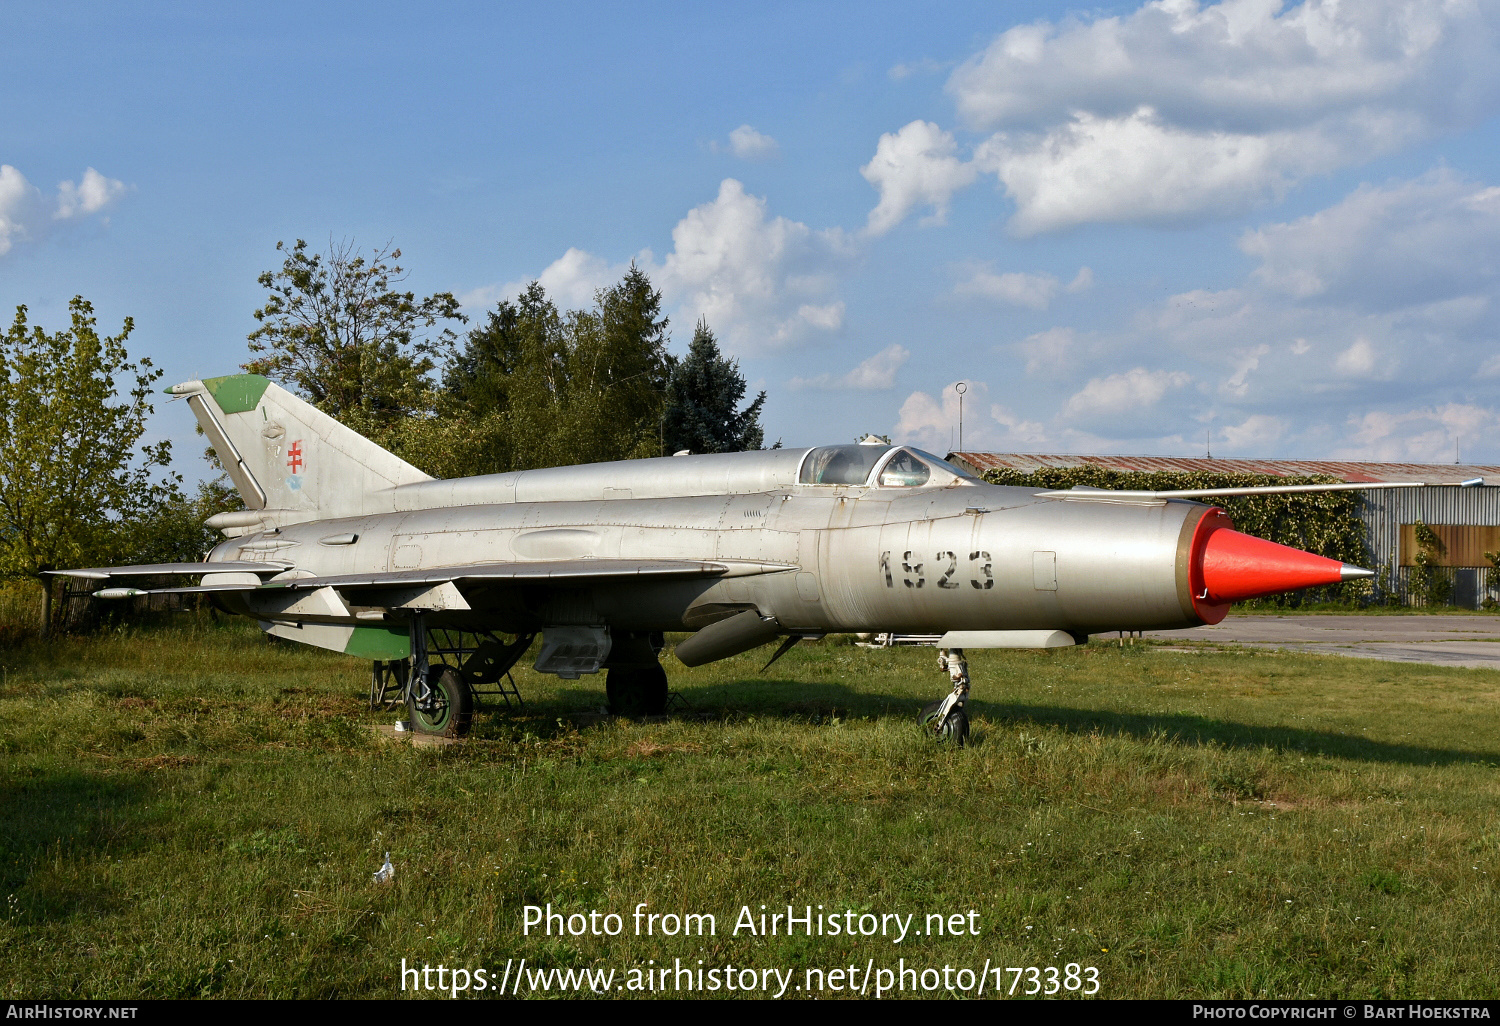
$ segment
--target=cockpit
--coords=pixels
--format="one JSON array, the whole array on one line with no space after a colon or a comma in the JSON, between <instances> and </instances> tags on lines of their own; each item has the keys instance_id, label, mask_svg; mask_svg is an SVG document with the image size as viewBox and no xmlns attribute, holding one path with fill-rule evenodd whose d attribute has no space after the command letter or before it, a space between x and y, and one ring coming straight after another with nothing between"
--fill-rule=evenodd
<instances>
[{"instance_id":1,"label":"cockpit","mask_svg":"<svg viewBox=\"0 0 1500 1026\"><path fill-rule=\"evenodd\" d=\"M889 488L940 487L958 484L976 484L978 480L957 466L922 450L910 447L893 447L860 443L816 448L809 451L803 459L798 478L800 485L817 485L867 486Z\"/></svg>"}]
</instances>

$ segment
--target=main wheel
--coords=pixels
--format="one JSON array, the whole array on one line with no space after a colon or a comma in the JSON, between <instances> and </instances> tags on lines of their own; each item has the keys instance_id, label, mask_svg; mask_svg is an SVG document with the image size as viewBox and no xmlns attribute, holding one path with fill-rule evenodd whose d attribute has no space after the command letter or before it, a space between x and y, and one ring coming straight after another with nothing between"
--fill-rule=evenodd
<instances>
[{"instance_id":1,"label":"main wheel","mask_svg":"<svg viewBox=\"0 0 1500 1026\"><path fill-rule=\"evenodd\" d=\"M635 717L662 714L665 710L668 697L667 679L664 669L658 664L651 667L618 667L607 670L606 691L610 710L613 714Z\"/></svg>"},{"instance_id":2,"label":"main wheel","mask_svg":"<svg viewBox=\"0 0 1500 1026\"><path fill-rule=\"evenodd\" d=\"M413 729L417 732L447 737L459 737L468 733L472 722L473 700L470 690L453 668L433 666L429 669L428 686L430 692L425 702L418 702L419 686L414 686L408 701L408 717Z\"/></svg>"}]
</instances>

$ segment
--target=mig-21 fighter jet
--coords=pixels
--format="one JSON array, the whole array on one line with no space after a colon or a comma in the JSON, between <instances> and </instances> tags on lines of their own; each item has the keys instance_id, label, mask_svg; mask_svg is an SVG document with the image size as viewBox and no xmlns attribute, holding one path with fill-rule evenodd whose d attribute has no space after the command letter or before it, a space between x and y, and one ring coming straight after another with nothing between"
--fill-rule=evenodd
<instances>
[{"instance_id":1,"label":"mig-21 fighter jet","mask_svg":"<svg viewBox=\"0 0 1500 1026\"><path fill-rule=\"evenodd\" d=\"M65 570L102 583L101 598L147 594L129 582L180 574L196 582L151 592L204 593L228 611L253 618L271 635L372 660L376 675L395 674L412 729L456 736L470 724L474 688L500 679L541 635L535 670L568 678L605 671L609 705L622 714L659 713L669 697L660 657L664 632L694 632L675 648L675 657L692 668L781 639L778 656L798 640L837 631L939 635L952 691L923 710L922 721L936 736L962 743L968 729L966 647L1052 648L1082 643L1093 633L1212 625L1240 599L1371 576L1370 571L1238 533L1223 510L1192 500L1198 496L1348 488L1341 485L1161 492L1055 491L988 485L942 459L906 445L857 444L645 459L441 480L430 477L263 377L243 374L177 385L247 507L208 520L227 537L202 562ZM475 638L452 659L434 660L431 640L439 629Z\"/></svg>"}]
</instances>

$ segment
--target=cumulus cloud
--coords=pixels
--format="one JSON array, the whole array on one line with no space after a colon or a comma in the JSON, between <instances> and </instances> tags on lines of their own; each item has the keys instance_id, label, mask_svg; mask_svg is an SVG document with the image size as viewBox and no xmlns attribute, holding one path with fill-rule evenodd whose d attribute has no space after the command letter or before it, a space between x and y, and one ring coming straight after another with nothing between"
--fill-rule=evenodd
<instances>
[{"instance_id":1,"label":"cumulus cloud","mask_svg":"<svg viewBox=\"0 0 1500 1026\"><path fill-rule=\"evenodd\" d=\"M743 124L729 133L727 150L738 158L754 161L769 160L779 156L780 150L778 142L773 138L758 131L748 124ZM717 150L723 149L716 143L713 147Z\"/></svg>"},{"instance_id":2,"label":"cumulus cloud","mask_svg":"<svg viewBox=\"0 0 1500 1026\"><path fill-rule=\"evenodd\" d=\"M972 183L979 169L957 157L957 145L952 135L930 122L917 119L895 133L885 133L880 137L874 157L860 172L879 191L879 202L869 215L866 230L869 235L880 235L891 230L916 208L929 207L933 210L921 223L940 224L945 223L949 202L954 193Z\"/></svg>"},{"instance_id":3,"label":"cumulus cloud","mask_svg":"<svg viewBox=\"0 0 1500 1026\"><path fill-rule=\"evenodd\" d=\"M1375 411L1349 417L1347 435L1342 445L1334 454L1335 458L1391 461L1450 462L1457 456L1464 458L1464 445L1475 446L1482 440L1493 437L1500 425L1500 412L1474 404L1450 403L1445 405L1391 412Z\"/></svg>"},{"instance_id":4,"label":"cumulus cloud","mask_svg":"<svg viewBox=\"0 0 1500 1026\"><path fill-rule=\"evenodd\" d=\"M1071 373L1076 362L1077 338L1075 330L1067 327L1054 327L1027 337L1013 347L1026 361L1026 373L1048 376L1065 376Z\"/></svg>"},{"instance_id":5,"label":"cumulus cloud","mask_svg":"<svg viewBox=\"0 0 1500 1026\"><path fill-rule=\"evenodd\" d=\"M69 180L59 183L56 200L49 200L13 166L0 163L0 256L8 253L16 243L41 240L58 222L76 221L104 211L128 190L123 182L108 178L91 167L86 169L79 183Z\"/></svg>"},{"instance_id":6,"label":"cumulus cloud","mask_svg":"<svg viewBox=\"0 0 1500 1026\"><path fill-rule=\"evenodd\" d=\"M1340 374L1350 377L1370 377L1375 374L1377 365L1377 356L1373 347L1368 339L1361 338L1339 353L1333 365Z\"/></svg>"},{"instance_id":7,"label":"cumulus cloud","mask_svg":"<svg viewBox=\"0 0 1500 1026\"><path fill-rule=\"evenodd\" d=\"M1307 2L1289 7L1264 0L1233 0L1207 5L1191 0L1162 0L1145 4L1126 17L1069 18L1057 24L1041 22L1010 29L955 71L947 86L965 122L980 130L1015 125L1043 127L1085 109L1107 117L1124 115L1143 103L1159 109L1174 123L1198 130L1237 124L1258 132L1363 116L1448 125L1481 115L1496 86L1495 69L1485 66L1495 52L1495 32L1485 9L1473 2L1430 3L1423 0L1369 0L1356 4Z\"/></svg>"},{"instance_id":8,"label":"cumulus cloud","mask_svg":"<svg viewBox=\"0 0 1500 1026\"><path fill-rule=\"evenodd\" d=\"M1092 285L1092 271L1087 267L1081 268L1071 283L1064 287L1054 275L1042 273L1009 272L997 274L989 265L967 265L965 272L969 276L955 286L954 292L959 295L979 296L1037 310L1046 310L1059 291L1074 293L1086 290Z\"/></svg>"},{"instance_id":9,"label":"cumulus cloud","mask_svg":"<svg viewBox=\"0 0 1500 1026\"><path fill-rule=\"evenodd\" d=\"M1290 131L1263 135L1220 131L1194 132L1164 122L1153 108L1143 107L1122 118L1102 118L1084 111L1038 138L1008 133L994 134L977 148L974 165L996 175L1017 207L1010 230L1024 236L1099 222L1182 223L1209 211L1219 214L1238 212L1266 198L1279 198L1304 175L1337 165L1337 155L1315 135Z\"/></svg>"},{"instance_id":10,"label":"cumulus cloud","mask_svg":"<svg viewBox=\"0 0 1500 1026\"><path fill-rule=\"evenodd\" d=\"M733 351L741 353L781 347L810 336L838 331L843 325L844 303L825 295L832 289L832 271L850 252L844 234L836 229L818 231L782 216L768 217L765 199L748 194L739 181L725 178L715 199L691 210L672 231L674 247L653 275L669 300L681 305L689 323L705 317Z\"/></svg>"},{"instance_id":11,"label":"cumulus cloud","mask_svg":"<svg viewBox=\"0 0 1500 1026\"><path fill-rule=\"evenodd\" d=\"M108 178L89 166L85 171L79 184L75 186L72 180L60 182L57 208L53 216L60 220L89 215L103 210L125 193L126 187L122 181Z\"/></svg>"},{"instance_id":12,"label":"cumulus cloud","mask_svg":"<svg viewBox=\"0 0 1500 1026\"><path fill-rule=\"evenodd\" d=\"M32 226L39 220L43 204L39 190L32 186L17 169L9 165L0 165L0 255L7 253L17 241L26 241L32 233Z\"/></svg>"},{"instance_id":13,"label":"cumulus cloud","mask_svg":"<svg viewBox=\"0 0 1500 1026\"><path fill-rule=\"evenodd\" d=\"M961 405L955 382L945 387L937 398L923 391L912 392L902 403L892 439L899 444L912 444L944 454L958 444L958 434ZM964 446L969 447L985 443L987 426L983 423L988 390L987 384L979 381L967 381L962 406L964 421Z\"/></svg>"},{"instance_id":14,"label":"cumulus cloud","mask_svg":"<svg viewBox=\"0 0 1500 1026\"><path fill-rule=\"evenodd\" d=\"M748 194L739 180L724 179L715 198L690 210L672 230L673 248L659 263L648 249L637 254L634 261L650 275L679 325L707 319L728 352L740 355L763 352L841 331L846 310L844 301L833 295L842 265L854 251L840 229L814 230L804 223L768 214L765 199ZM536 277L560 306L589 307L597 290L620 280L630 263L616 263L572 247ZM458 296L464 305L485 305L518 295L530 279L470 290Z\"/></svg>"},{"instance_id":15,"label":"cumulus cloud","mask_svg":"<svg viewBox=\"0 0 1500 1026\"><path fill-rule=\"evenodd\" d=\"M1046 443L1050 440L1046 429L1040 422L1027 420L1013 413L1005 407L995 403L989 410L991 417L1000 428L1000 444L1007 446L1033 446ZM989 437L990 431L981 431L981 437Z\"/></svg>"},{"instance_id":16,"label":"cumulus cloud","mask_svg":"<svg viewBox=\"0 0 1500 1026\"><path fill-rule=\"evenodd\" d=\"M597 291L618 282L628 270L629 262L614 264L578 248L570 247L563 255L551 263L534 279L542 285L553 302L565 309L587 308L593 305ZM459 302L466 307L486 307L504 300L514 300L530 283L532 278L479 288L458 294ZM649 259L649 251L642 256Z\"/></svg>"},{"instance_id":17,"label":"cumulus cloud","mask_svg":"<svg viewBox=\"0 0 1500 1026\"><path fill-rule=\"evenodd\" d=\"M1318 212L1282 223L1268 222L1240 236L1239 247L1253 262L1244 279L1227 287L1190 289L1144 305L1106 327L1080 331L1064 324L997 347L1028 386L1002 413L1013 424L1033 423L1030 432L1006 427L996 415L984 420L994 433L965 429L995 447L1063 446L1069 451L1202 452L1204 424L1214 423L1213 450L1241 455L1452 461L1456 438L1466 459L1500 463L1500 402L1491 402L1500 366L1500 189L1442 169L1415 178L1361 186ZM966 292L1040 305L1060 295L1060 283L1035 274L1004 280L992 267L973 265L958 277ZM904 430L928 432L930 445L946 444L947 424L955 419L944 398L913 392L902 409Z\"/></svg>"},{"instance_id":18,"label":"cumulus cloud","mask_svg":"<svg viewBox=\"0 0 1500 1026\"><path fill-rule=\"evenodd\" d=\"M1222 391L1228 395L1241 398L1245 396L1248 390L1248 380L1251 373L1258 369L1261 358L1270 353L1270 345L1262 344L1248 350L1242 350L1238 356L1233 373L1222 386Z\"/></svg>"},{"instance_id":19,"label":"cumulus cloud","mask_svg":"<svg viewBox=\"0 0 1500 1026\"><path fill-rule=\"evenodd\" d=\"M973 182L976 170L992 174L1016 206L1010 228L1023 236L1097 222L1180 223L1238 212L1281 195L1298 182L1482 120L1500 96L1500 56L1493 9L1471 1L1369 0L1359 3L1306 3L1288 7L1265 0L1231 0L1209 5L1190 0L1157 0L1123 16L1076 16L1013 27L953 71L946 86L963 123L983 137L966 162L951 135L928 121L913 122L894 135L883 135L865 176L881 190L881 203L871 215L870 232L886 231L918 205L931 204L939 221L953 193Z\"/></svg>"},{"instance_id":20,"label":"cumulus cloud","mask_svg":"<svg viewBox=\"0 0 1500 1026\"><path fill-rule=\"evenodd\" d=\"M789 383L793 389L822 388L864 390L887 390L894 387L897 372L906 364L911 355L910 351L898 344L893 344L862 362L847 374L837 377L825 374L810 378L794 377Z\"/></svg>"},{"instance_id":21,"label":"cumulus cloud","mask_svg":"<svg viewBox=\"0 0 1500 1026\"><path fill-rule=\"evenodd\" d=\"M1261 261L1254 278L1269 289L1299 299L1319 298L1372 310L1387 310L1492 292L1500 262L1500 188L1465 180L1448 169L1439 169L1416 179L1377 186L1364 185L1331 207L1289 223L1272 224L1244 233L1239 242L1240 250Z\"/></svg>"},{"instance_id":22,"label":"cumulus cloud","mask_svg":"<svg viewBox=\"0 0 1500 1026\"><path fill-rule=\"evenodd\" d=\"M1218 430L1217 435L1222 441L1221 448L1228 454L1257 455L1271 451L1287 432L1288 425L1284 419L1266 414L1253 414L1237 425L1226 425Z\"/></svg>"},{"instance_id":23,"label":"cumulus cloud","mask_svg":"<svg viewBox=\"0 0 1500 1026\"><path fill-rule=\"evenodd\" d=\"M1152 370L1136 367L1128 371L1091 379L1065 403L1062 413L1063 419L1086 426L1110 427L1118 431L1148 428L1155 418L1149 416L1169 391L1181 390L1192 382L1191 376L1183 371Z\"/></svg>"},{"instance_id":24,"label":"cumulus cloud","mask_svg":"<svg viewBox=\"0 0 1500 1026\"><path fill-rule=\"evenodd\" d=\"M989 388L985 382L969 380L962 407L963 424L961 441L959 437L960 401L954 383L947 386L936 397L922 390L910 393L902 404L892 436L897 443L911 444L939 454L945 453L961 443L965 450L1038 450L1052 443L1043 423L1016 414L1003 405L988 403Z\"/></svg>"}]
</instances>

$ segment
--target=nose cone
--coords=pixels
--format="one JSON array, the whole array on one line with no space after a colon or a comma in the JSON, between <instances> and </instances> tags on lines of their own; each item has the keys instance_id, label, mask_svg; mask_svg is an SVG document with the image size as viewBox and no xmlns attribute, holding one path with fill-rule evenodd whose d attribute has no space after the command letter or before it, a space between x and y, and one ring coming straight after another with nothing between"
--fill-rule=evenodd
<instances>
[{"instance_id":1,"label":"nose cone","mask_svg":"<svg viewBox=\"0 0 1500 1026\"><path fill-rule=\"evenodd\" d=\"M1201 556L1201 579L1207 603L1219 605L1305 588L1335 584L1373 576L1373 572L1335 560L1221 527L1208 535Z\"/></svg>"}]
</instances>

